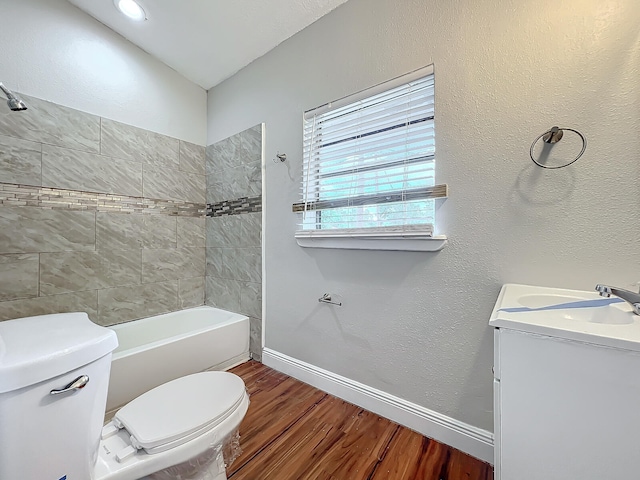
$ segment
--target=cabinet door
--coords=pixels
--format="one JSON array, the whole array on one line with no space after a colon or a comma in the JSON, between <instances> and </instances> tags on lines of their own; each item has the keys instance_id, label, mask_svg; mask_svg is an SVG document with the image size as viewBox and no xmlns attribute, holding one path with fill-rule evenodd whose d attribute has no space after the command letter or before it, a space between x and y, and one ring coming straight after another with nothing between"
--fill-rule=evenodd
<instances>
[{"instance_id":1,"label":"cabinet door","mask_svg":"<svg viewBox=\"0 0 640 480\"><path fill-rule=\"evenodd\" d=\"M594 480L636 478L640 475L640 358L637 353L501 329L500 342L500 407L499 442L501 480Z\"/></svg>"}]
</instances>

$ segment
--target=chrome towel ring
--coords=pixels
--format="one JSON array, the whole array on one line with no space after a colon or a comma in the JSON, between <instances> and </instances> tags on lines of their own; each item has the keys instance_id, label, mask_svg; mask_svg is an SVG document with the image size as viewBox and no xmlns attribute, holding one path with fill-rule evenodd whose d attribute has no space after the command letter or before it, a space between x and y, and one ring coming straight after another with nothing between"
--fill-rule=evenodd
<instances>
[{"instance_id":1,"label":"chrome towel ring","mask_svg":"<svg viewBox=\"0 0 640 480\"><path fill-rule=\"evenodd\" d=\"M561 128L554 126L549 130L538 136L533 142L530 148L530 157L533 162L541 168L550 169L557 169L566 167L576 162L585 152L587 145L587 141L584 135L575 129L567 128ZM573 159L567 163L557 166L550 166L542 164L534 158L534 150L535 146L541 139L546 143L552 145L558 142L563 138L563 133L566 131L573 132L579 136L582 142L582 147L578 155Z\"/></svg>"}]
</instances>

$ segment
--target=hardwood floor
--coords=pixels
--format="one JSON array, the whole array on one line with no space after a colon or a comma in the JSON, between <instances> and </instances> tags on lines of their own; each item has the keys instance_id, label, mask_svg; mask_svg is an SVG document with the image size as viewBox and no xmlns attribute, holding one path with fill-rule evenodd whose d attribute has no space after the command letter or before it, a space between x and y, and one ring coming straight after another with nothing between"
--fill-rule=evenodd
<instances>
[{"instance_id":1,"label":"hardwood floor","mask_svg":"<svg viewBox=\"0 0 640 480\"><path fill-rule=\"evenodd\" d=\"M426 438L393 422L334 397L256 362L247 362L231 370L245 381L251 402L248 412L240 428L242 455L226 470L230 480L483 480L493 480L493 472L491 466L447 446Z\"/></svg>"}]
</instances>

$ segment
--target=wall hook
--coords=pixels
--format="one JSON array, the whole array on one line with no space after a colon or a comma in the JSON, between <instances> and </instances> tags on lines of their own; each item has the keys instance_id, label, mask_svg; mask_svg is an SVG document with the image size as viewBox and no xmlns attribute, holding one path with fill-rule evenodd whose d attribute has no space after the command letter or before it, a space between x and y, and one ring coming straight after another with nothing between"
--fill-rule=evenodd
<instances>
[{"instance_id":1,"label":"wall hook","mask_svg":"<svg viewBox=\"0 0 640 480\"><path fill-rule=\"evenodd\" d=\"M550 144L554 144L558 142L562 139L563 135L563 131L556 126L553 126L550 131L546 133L543 137L543 141L546 143Z\"/></svg>"},{"instance_id":2,"label":"wall hook","mask_svg":"<svg viewBox=\"0 0 640 480\"><path fill-rule=\"evenodd\" d=\"M287 158L287 156L285 153L281 154L278 152L275 159L273 159L274 163L283 162L285 162Z\"/></svg>"},{"instance_id":3,"label":"wall hook","mask_svg":"<svg viewBox=\"0 0 640 480\"><path fill-rule=\"evenodd\" d=\"M333 302L332 299L332 295L329 293L325 293L325 294L317 300L321 303L325 303L338 306L342 306L342 302Z\"/></svg>"}]
</instances>

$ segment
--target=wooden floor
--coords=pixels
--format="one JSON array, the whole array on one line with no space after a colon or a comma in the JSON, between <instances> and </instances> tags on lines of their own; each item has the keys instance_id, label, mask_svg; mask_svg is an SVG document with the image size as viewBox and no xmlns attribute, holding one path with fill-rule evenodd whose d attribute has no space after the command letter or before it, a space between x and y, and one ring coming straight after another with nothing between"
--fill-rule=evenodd
<instances>
[{"instance_id":1,"label":"wooden floor","mask_svg":"<svg viewBox=\"0 0 640 480\"><path fill-rule=\"evenodd\" d=\"M242 455L226 470L230 480L304 480L308 479L347 480L492 480L493 474L491 466L449 447L429 439L365 410L334 397L256 362L247 362L231 370L245 381L251 402L248 412L240 428Z\"/></svg>"}]
</instances>

